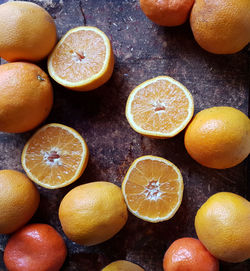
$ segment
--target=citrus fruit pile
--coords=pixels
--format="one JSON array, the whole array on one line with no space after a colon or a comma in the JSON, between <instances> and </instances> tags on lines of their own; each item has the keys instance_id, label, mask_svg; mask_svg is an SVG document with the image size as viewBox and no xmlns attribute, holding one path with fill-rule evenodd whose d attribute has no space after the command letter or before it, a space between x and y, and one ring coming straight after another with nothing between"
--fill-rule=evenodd
<instances>
[{"instance_id":1,"label":"citrus fruit pile","mask_svg":"<svg viewBox=\"0 0 250 271\"><path fill-rule=\"evenodd\" d=\"M98 88L110 79L114 68L114 56L111 43L106 34L96 27L82 26L69 30L56 45L56 26L52 18L44 9L33 3L19 1L0 4L0 57L10 62L0 66L0 132L20 133L32 130L42 124L49 114L53 105L53 91L49 76L37 65L30 63L48 57L47 63L49 75L59 84L74 91L88 91ZM36 185L49 189L58 189L71 184L80 178L88 164L89 152L87 143L75 129L59 123L49 123L34 132L24 147L20 159L25 174L11 169L0 170L0 234L12 234L4 251L4 262L9 271L57 271L62 267L67 255L67 248L61 235L52 227L46 224L27 224L39 207L40 195ZM81 245L88 246L96 245L106 241L115 236L126 224L129 210L134 216L147 222L156 223L169 220L175 215L181 205L184 191L183 177L180 169L166 158L150 155L145 155L138 158L130 165L120 187L110 182L101 180L77 186L69 191L62 200L58 209L58 215L65 237ZM127 100L125 114L128 122L132 129L143 136L161 139L174 137L186 128L183 142L187 151L193 159L202 165L210 168L223 169L237 165L247 158L250 152L250 120L243 112L231 107L214 107L203 110L194 116L194 101L191 93L183 84L166 75L152 78L140 84L132 90ZM197 212L194 223L198 239L190 238L182 238L175 241L167 250L163 259L163 271L219 271L219 260L235 263L247 260L250 256L250 202L238 195L228 192L221 192L210 197ZM162 0L164 1L141 0L140 4L146 15L158 24L172 26L184 23L191 12L190 21L195 38L202 47L214 53L232 53L240 50L250 41L250 28L245 26L250 23L250 2L246 0L227 0L228 6L224 0L214 1L193 0L177 1ZM134 263L119 259L103 267L102 271L141 271L145 269Z\"/></svg>"}]
</instances>

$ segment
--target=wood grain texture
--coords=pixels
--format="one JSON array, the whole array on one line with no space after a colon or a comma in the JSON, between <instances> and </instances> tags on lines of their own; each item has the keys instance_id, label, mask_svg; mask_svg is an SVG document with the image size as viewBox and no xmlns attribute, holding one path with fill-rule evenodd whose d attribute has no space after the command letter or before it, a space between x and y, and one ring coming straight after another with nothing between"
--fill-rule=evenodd
<instances>
[{"instance_id":1,"label":"wood grain texture","mask_svg":"<svg viewBox=\"0 0 250 271\"><path fill-rule=\"evenodd\" d=\"M210 54L201 49L194 40L188 23L179 27L169 28L157 26L148 20L140 9L138 0L39 0L32 1L44 7L54 18L57 26L59 38L70 29L84 24L85 18L87 25L98 27L108 35L112 42L116 60L113 76L105 85L96 90L86 93L72 92L54 83L55 100L53 109L45 123L58 122L75 128L86 140L90 150L90 159L86 170L80 179L68 187L52 191L38 187L41 194L41 204L31 222L49 223L63 235L68 247L68 256L62 270L67 271L98 271L114 260L125 259L141 265L146 271L162 271L162 259L166 250L175 239L188 236L196 237L194 226L194 217L198 209L209 196L220 191L230 191L247 197L247 175L247 160L234 168L223 170L216 170L203 167L192 160L185 150L183 140L184 132L171 139L163 140L150 139L139 135L131 129L125 117L125 104L130 91L136 86L146 80L159 75L169 75L184 84L193 95L195 104L195 114L204 108L223 105L235 107L248 114L250 75L250 54L249 47L236 54L223 56ZM65 194L74 187L88 182L104 180L112 182L120 186L127 170L134 159L145 154L159 155L169 160L179 167L183 175L185 187L182 205L175 216L167 222L152 224L142 221L131 215L125 227L112 239L102 244L91 247L86 247L75 244L66 238L62 231L58 217L58 207ZM0 168L22 170L20 159L23 146L34 131L22 134L0 134ZM250 265L248 261L238 264L221 263L221 271L250 271ZM0 236L0 271L6 270L2 260L3 252L8 236ZM46 62L39 64L46 71Z\"/></svg>"}]
</instances>

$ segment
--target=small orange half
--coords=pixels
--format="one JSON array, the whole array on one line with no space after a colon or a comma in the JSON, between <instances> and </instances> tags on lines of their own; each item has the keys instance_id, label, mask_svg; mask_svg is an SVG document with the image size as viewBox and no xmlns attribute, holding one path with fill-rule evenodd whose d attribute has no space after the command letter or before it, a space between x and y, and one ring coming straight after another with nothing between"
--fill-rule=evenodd
<instances>
[{"instance_id":1,"label":"small orange half","mask_svg":"<svg viewBox=\"0 0 250 271\"><path fill-rule=\"evenodd\" d=\"M183 178L178 168L174 164L167 160L159 157L149 155L147 156L143 156L135 160L130 167L126 175L122 184L122 191L128 208L132 214L143 220L155 223L167 220L174 216L178 209L181 203L183 194Z\"/></svg>"},{"instance_id":2,"label":"small orange half","mask_svg":"<svg viewBox=\"0 0 250 271\"><path fill-rule=\"evenodd\" d=\"M135 88L131 93L128 98L126 106L126 117L132 128L137 132L144 135L157 138L166 138L174 136L183 130L192 118L194 110L194 102L191 93L182 84L170 77L166 76L160 76L146 81Z\"/></svg>"},{"instance_id":3,"label":"small orange half","mask_svg":"<svg viewBox=\"0 0 250 271\"><path fill-rule=\"evenodd\" d=\"M71 128L61 124L53 123L44 126L33 135L26 144L23 150L21 159L22 165L29 178L39 185L50 189L54 189L66 186L78 179L82 174L87 165L89 153L86 143L82 137L78 132Z\"/></svg>"},{"instance_id":4,"label":"small orange half","mask_svg":"<svg viewBox=\"0 0 250 271\"><path fill-rule=\"evenodd\" d=\"M80 91L87 91L95 89L108 81L112 74L114 66L114 57L112 47L110 41L104 32L95 27L86 26L82 26L70 30L64 35L48 58L48 72L53 79L60 84L70 89Z\"/></svg>"}]
</instances>

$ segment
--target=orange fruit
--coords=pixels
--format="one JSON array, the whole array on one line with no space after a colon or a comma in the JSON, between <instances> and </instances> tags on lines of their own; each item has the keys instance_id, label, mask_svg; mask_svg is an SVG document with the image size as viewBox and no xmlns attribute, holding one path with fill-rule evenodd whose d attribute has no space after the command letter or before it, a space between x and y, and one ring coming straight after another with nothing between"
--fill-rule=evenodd
<instances>
[{"instance_id":1,"label":"orange fruit","mask_svg":"<svg viewBox=\"0 0 250 271\"><path fill-rule=\"evenodd\" d=\"M80 91L87 91L95 89L107 82L112 74L114 66L114 57L111 44L107 36L99 29L95 27L86 26L82 26L70 30L64 35L51 54L48 60L48 70L51 77L60 84L70 89Z\"/></svg>"},{"instance_id":2,"label":"orange fruit","mask_svg":"<svg viewBox=\"0 0 250 271\"><path fill-rule=\"evenodd\" d=\"M122 183L122 191L127 205L130 212L139 218L149 222L159 222L167 220L174 216L181 204L183 192L183 178L178 168L168 160L154 156L149 155L140 157L133 162L128 171Z\"/></svg>"},{"instance_id":3,"label":"orange fruit","mask_svg":"<svg viewBox=\"0 0 250 271\"><path fill-rule=\"evenodd\" d=\"M129 95L126 106L126 116L129 123L134 130L139 133L148 136L158 138L166 138L174 136L184 129L193 116L194 105L192 96L188 90L180 83L172 78L167 76L160 76L147 81L146 81L135 88Z\"/></svg>"},{"instance_id":4,"label":"orange fruit","mask_svg":"<svg viewBox=\"0 0 250 271\"><path fill-rule=\"evenodd\" d=\"M95 245L103 242L113 237L117 233L118 233L125 224L128 216L127 212L127 208L122 195L121 189L117 186L108 182L93 182L76 187L66 194L61 203L59 209L59 217L63 230L69 239L77 243L87 246Z\"/></svg>"},{"instance_id":5,"label":"orange fruit","mask_svg":"<svg viewBox=\"0 0 250 271\"><path fill-rule=\"evenodd\" d=\"M82 174L87 165L89 153L86 143L82 137L78 132L71 128L62 124L52 123L44 126L33 135L26 144L23 150L21 159L23 168L28 176L36 183L46 188L54 189L66 186L78 179Z\"/></svg>"},{"instance_id":6,"label":"orange fruit","mask_svg":"<svg viewBox=\"0 0 250 271\"><path fill-rule=\"evenodd\" d=\"M17 1L13 2L8 2L0 5L0 57L1 57L8 61L15 61L19 60L36 61L43 59L48 55L55 45L56 41L56 27L53 19L45 9L33 3L22 1Z\"/></svg>"},{"instance_id":7,"label":"orange fruit","mask_svg":"<svg viewBox=\"0 0 250 271\"><path fill-rule=\"evenodd\" d=\"M59 271L65 260L67 254L67 250L63 239L55 229L49 225L45 224L31 224L24 227L15 233L9 240L6 246L4 253L4 262L6 266L9 271Z\"/></svg>"},{"instance_id":8,"label":"orange fruit","mask_svg":"<svg viewBox=\"0 0 250 271\"><path fill-rule=\"evenodd\" d=\"M137 265L131 262L123 260L119 260L111 263L101 270L102 271L144 271L144 269Z\"/></svg>"},{"instance_id":9,"label":"orange fruit","mask_svg":"<svg viewBox=\"0 0 250 271\"><path fill-rule=\"evenodd\" d=\"M235 53L243 49L250 41L250 0L218 0L214 1L196 0L193 6L190 18L190 23L195 39L202 48L212 53L219 54L230 54Z\"/></svg>"},{"instance_id":10,"label":"orange fruit","mask_svg":"<svg viewBox=\"0 0 250 271\"><path fill-rule=\"evenodd\" d=\"M236 194L228 192L221 192L213 195L201 206L196 215L195 220L195 227L198 237L211 254L223 261L235 263L244 261L250 258L250 202L244 198Z\"/></svg>"},{"instance_id":11,"label":"orange fruit","mask_svg":"<svg viewBox=\"0 0 250 271\"><path fill-rule=\"evenodd\" d=\"M33 64L21 62L17 62L15 63L11 63L0 65L0 93L1 91L0 100L0 131L12 133L18 133L25 132L34 128L44 121L50 112L53 102L53 89L47 74L37 66Z\"/></svg>"},{"instance_id":12,"label":"orange fruit","mask_svg":"<svg viewBox=\"0 0 250 271\"><path fill-rule=\"evenodd\" d=\"M194 0L163 0L159 1L151 0L140 0L140 5L142 10L148 18L157 24L164 26L177 26L182 24L187 20L190 11L194 2Z\"/></svg>"},{"instance_id":13,"label":"orange fruit","mask_svg":"<svg viewBox=\"0 0 250 271\"><path fill-rule=\"evenodd\" d=\"M196 115L191 122L186 130L185 137L185 147L193 159L204 166L212 168L221 169L233 167L243 161L250 153L250 120L243 112L231 107L214 107L203 110Z\"/></svg>"},{"instance_id":14,"label":"orange fruit","mask_svg":"<svg viewBox=\"0 0 250 271\"><path fill-rule=\"evenodd\" d=\"M13 170L0 170L0 234L8 234L14 232L28 222L37 210L39 204L40 198L39 192L34 185L23 173Z\"/></svg>"},{"instance_id":15,"label":"orange fruit","mask_svg":"<svg viewBox=\"0 0 250 271\"><path fill-rule=\"evenodd\" d=\"M166 252L164 256L163 263L163 267L164 271L219 271L219 263L217 259L208 252L208 251L199 240L192 238L180 238L173 242Z\"/></svg>"}]
</instances>

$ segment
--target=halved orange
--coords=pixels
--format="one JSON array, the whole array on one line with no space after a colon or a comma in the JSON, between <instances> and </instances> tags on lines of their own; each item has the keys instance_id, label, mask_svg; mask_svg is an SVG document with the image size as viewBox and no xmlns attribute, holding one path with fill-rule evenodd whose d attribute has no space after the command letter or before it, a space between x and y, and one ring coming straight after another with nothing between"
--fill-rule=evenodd
<instances>
[{"instance_id":1,"label":"halved orange","mask_svg":"<svg viewBox=\"0 0 250 271\"><path fill-rule=\"evenodd\" d=\"M86 26L82 26L70 30L64 35L48 58L48 72L53 79L60 84L70 89L80 91L88 91L96 88L108 81L112 74L114 66L114 57L112 47L109 39L101 30L95 27Z\"/></svg>"},{"instance_id":2,"label":"halved orange","mask_svg":"<svg viewBox=\"0 0 250 271\"><path fill-rule=\"evenodd\" d=\"M158 138L166 138L174 136L184 129L191 119L193 115L194 107L193 99L191 93L182 84L170 77L166 76L160 76L146 81L135 88L131 93L128 98L126 106L126 117L132 128L137 132L143 135Z\"/></svg>"},{"instance_id":3,"label":"halved orange","mask_svg":"<svg viewBox=\"0 0 250 271\"><path fill-rule=\"evenodd\" d=\"M78 179L82 174L87 165L89 153L86 143L82 137L78 132L71 128L61 124L53 123L44 126L33 135L26 144L23 150L21 159L22 165L29 178L39 185L50 189L54 189L66 186Z\"/></svg>"},{"instance_id":4,"label":"halved orange","mask_svg":"<svg viewBox=\"0 0 250 271\"><path fill-rule=\"evenodd\" d=\"M167 220L174 216L178 209L181 203L183 194L183 178L178 168L173 163L163 158L149 155L140 157L133 162L126 175L122 184L122 191L128 208L132 214L143 220L155 223Z\"/></svg>"}]
</instances>

